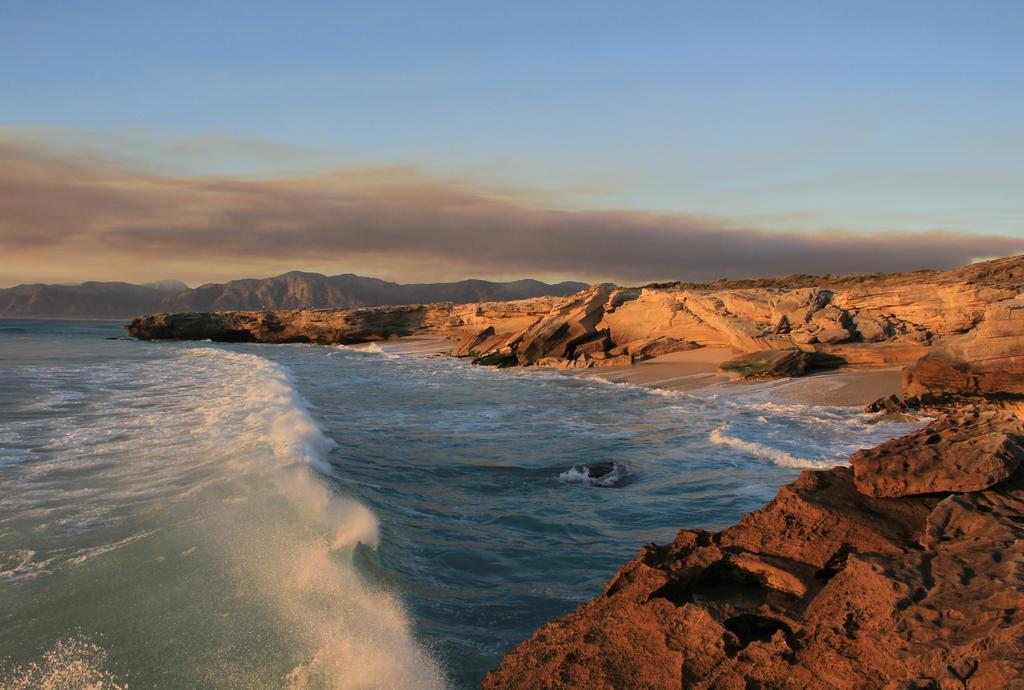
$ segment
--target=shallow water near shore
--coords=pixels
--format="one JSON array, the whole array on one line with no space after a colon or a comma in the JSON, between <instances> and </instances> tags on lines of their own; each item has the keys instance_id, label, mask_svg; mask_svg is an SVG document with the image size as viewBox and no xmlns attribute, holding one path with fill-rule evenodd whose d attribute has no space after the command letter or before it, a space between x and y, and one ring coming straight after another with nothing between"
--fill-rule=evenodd
<instances>
[{"instance_id":1,"label":"shallow water near shore","mask_svg":"<svg viewBox=\"0 0 1024 690\"><path fill-rule=\"evenodd\" d=\"M841 463L850 452L908 431L907 424L871 424L856 409L778 404L759 389L727 395L675 392L569 377L541 370L495 370L414 351L400 342L368 348L126 341L116 323L0 321L0 660L0 687L37 687L44 678L136 687L259 688L473 687L512 645L599 592L607 579L646 542L669 542L679 527L721 527L761 505L802 469ZM601 477L590 476L585 463L610 463Z\"/></svg>"}]
</instances>

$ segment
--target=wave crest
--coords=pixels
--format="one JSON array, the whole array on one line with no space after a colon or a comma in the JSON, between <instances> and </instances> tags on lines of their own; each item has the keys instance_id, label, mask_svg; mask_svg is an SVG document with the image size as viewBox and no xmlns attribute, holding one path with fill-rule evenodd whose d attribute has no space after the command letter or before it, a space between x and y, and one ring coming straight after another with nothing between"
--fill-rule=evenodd
<instances>
[{"instance_id":1,"label":"wave crest","mask_svg":"<svg viewBox=\"0 0 1024 690\"><path fill-rule=\"evenodd\" d=\"M710 432L709 439L712 443L729 447L769 461L773 464L779 466L804 469L824 469L839 464L833 461L812 459L795 456L785 451L757 443L730 436L725 433L729 428L729 424L725 424Z\"/></svg>"}]
</instances>

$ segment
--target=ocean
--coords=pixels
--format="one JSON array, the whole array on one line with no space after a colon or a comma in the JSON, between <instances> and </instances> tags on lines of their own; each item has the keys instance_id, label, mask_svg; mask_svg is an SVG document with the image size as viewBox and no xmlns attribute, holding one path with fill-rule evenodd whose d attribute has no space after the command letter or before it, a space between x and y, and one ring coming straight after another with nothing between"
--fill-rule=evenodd
<instances>
[{"instance_id":1,"label":"ocean","mask_svg":"<svg viewBox=\"0 0 1024 690\"><path fill-rule=\"evenodd\" d=\"M871 424L857 409L776 404L764 388L694 393L664 391L541 370L496 370L390 343L364 348L132 341L117 322L6 321L0 328L0 687L265 688L471 688L516 643L588 599L645 543L671 541L679 527L723 527L763 504L803 469L841 463L850 452L907 432L908 424ZM608 473L594 479L583 465L605 462Z\"/></svg>"}]
</instances>

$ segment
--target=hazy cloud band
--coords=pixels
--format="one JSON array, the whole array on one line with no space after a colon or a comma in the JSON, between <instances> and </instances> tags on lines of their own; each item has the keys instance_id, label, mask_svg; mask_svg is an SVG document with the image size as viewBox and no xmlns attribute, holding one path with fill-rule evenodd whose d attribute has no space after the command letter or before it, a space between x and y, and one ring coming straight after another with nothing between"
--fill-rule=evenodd
<instances>
[{"instance_id":1,"label":"hazy cloud band","mask_svg":"<svg viewBox=\"0 0 1024 690\"><path fill-rule=\"evenodd\" d=\"M131 170L98 158L59 156L17 141L0 140L0 249L8 258L10 275L24 274L32 268L19 262L47 260L71 266L85 257L136 268L138 263L180 266L191 258L251 260L293 269L336 262L339 270L358 270L366 262L394 267L388 278L425 279L453 276L536 275L630 282L677 279L694 280L802 273L847 273L953 267L979 257L1006 255L1024 251L1024 239L946 233L863 235L824 232L815 234L770 232L740 227L726 220L678 214L662 215L631 211L557 210L525 197L492 193L457 182L424 178L411 169L346 170L314 177L283 179L233 179L176 177Z\"/></svg>"}]
</instances>

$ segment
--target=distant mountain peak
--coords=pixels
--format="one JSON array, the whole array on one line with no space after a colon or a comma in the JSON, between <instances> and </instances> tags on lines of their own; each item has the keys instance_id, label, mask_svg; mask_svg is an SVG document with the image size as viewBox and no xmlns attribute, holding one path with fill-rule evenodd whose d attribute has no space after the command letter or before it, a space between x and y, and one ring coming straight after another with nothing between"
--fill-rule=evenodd
<instances>
[{"instance_id":1,"label":"distant mountain peak","mask_svg":"<svg viewBox=\"0 0 1024 690\"><path fill-rule=\"evenodd\" d=\"M551 285L531 279L503 282L472 279L457 282L405 285L349 273L332 276L302 271L292 271L268 278L252 278L205 284L193 289L179 280L164 280L138 285L114 282L85 282L79 285L24 285L0 290L0 317L27 318L125 318L156 312L283 309L298 308L346 308L438 302L470 303L485 301L502 301L544 296L562 296L572 294L586 287L585 283L567 282Z\"/></svg>"}]
</instances>

